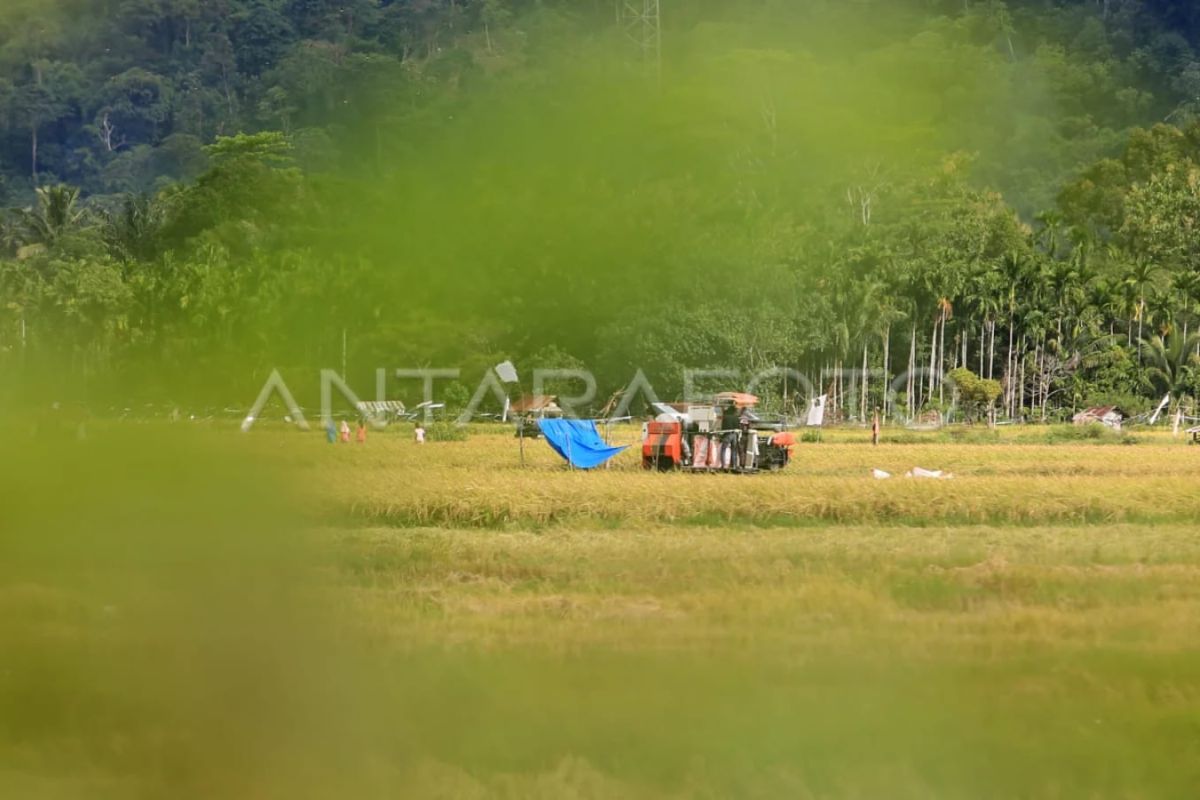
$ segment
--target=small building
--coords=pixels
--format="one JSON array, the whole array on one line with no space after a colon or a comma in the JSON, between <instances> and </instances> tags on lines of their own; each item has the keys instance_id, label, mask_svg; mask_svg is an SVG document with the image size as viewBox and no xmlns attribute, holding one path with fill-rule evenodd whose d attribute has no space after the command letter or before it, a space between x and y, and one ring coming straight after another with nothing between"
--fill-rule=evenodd
<instances>
[{"instance_id":1,"label":"small building","mask_svg":"<svg viewBox=\"0 0 1200 800\"><path fill-rule=\"evenodd\" d=\"M1072 422L1076 425L1101 424L1111 429L1119 431L1125 418L1124 413L1118 408L1114 406L1103 406L1085 409L1074 415Z\"/></svg>"},{"instance_id":2,"label":"small building","mask_svg":"<svg viewBox=\"0 0 1200 800\"><path fill-rule=\"evenodd\" d=\"M541 437L541 431L537 421L541 419L552 418L560 418L564 415L561 407L557 403L557 397L552 395L526 395L511 403L509 412L516 425L516 437L521 438L529 438L536 439Z\"/></svg>"},{"instance_id":3,"label":"small building","mask_svg":"<svg viewBox=\"0 0 1200 800\"><path fill-rule=\"evenodd\" d=\"M739 392L723 392L715 395L714 402L719 406L723 406L731 404L740 409L747 408L751 408L757 406L759 402L759 398L751 394Z\"/></svg>"},{"instance_id":4,"label":"small building","mask_svg":"<svg viewBox=\"0 0 1200 800\"><path fill-rule=\"evenodd\" d=\"M562 417L562 410L557 403L557 396L549 395L526 395L511 404L510 412L515 416L537 419L545 417Z\"/></svg>"},{"instance_id":5,"label":"small building","mask_svg":"<svg viewBox=\"0 0 1200 800\"><path fill-rule=\"evenodd\" d=\"M408 412L403 402L398 400L389 401L361 401L356 404L356 409L360 417L367 418L372 418L386 422L393 422L405 417ZM417 408L421 408L426 404L423 404Z\"/></svg>"}]
</instances>

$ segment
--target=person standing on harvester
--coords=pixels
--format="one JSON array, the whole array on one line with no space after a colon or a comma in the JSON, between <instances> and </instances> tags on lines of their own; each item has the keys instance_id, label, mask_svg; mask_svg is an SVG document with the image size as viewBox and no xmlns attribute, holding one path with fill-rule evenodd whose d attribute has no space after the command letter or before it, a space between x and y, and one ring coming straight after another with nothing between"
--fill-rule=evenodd
<instances>
[{"instance_id":1,"label":"person standing on harvester","mask_svg":"<svg viewBox=\"0 0 1200 800\"><path fill-rule=\"evenodd\" d=\"M736 403L730 402L723 410L721 421L721 463L722 467L729 469L738 467L738 442L740 423L740 417Z\"/></svg>"}]
</instances>

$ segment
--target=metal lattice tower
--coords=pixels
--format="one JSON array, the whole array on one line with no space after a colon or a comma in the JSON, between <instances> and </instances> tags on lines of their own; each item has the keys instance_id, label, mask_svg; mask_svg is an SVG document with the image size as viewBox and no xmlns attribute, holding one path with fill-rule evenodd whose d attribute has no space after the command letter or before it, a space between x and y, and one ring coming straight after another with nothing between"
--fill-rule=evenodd
<instances>
[{"instance_id":1,"label":"metal lattice tower","mask_svg":"<svg viewBox=\"0 0 1200 800\"><path fill-rule=\"evenodd\" d=\"M625 34L640 50L643 63L657 74L661 71L661 46L662 40L660 6L660 0L616 0L616 6L618 23Z\"/></svg>"}]
</instances>

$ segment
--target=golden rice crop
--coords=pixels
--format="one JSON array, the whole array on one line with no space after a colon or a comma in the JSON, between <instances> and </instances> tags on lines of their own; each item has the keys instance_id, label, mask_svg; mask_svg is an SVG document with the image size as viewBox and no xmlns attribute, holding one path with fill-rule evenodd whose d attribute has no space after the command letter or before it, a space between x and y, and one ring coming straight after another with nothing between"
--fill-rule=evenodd
<instances>
[{"instance_id":1,"label":"golden rice crop","mask_svg":"<svg viewBox=\"0 0 1200 800\"><path fill-rule=\"evenodd\" d=\"M541 533L466 529L368 529L340 535L336 549L344 601L364 629L407 646L454 641L489 647L577 648L585 646L649 649L696 646L698 636L709 642L742 642L747 635L798 654L861 649L863 637L883 645L877 656L965 661L997 651L1080 649L1119 639L1123 647L1156 651L1190 649L1200 633L1200 548L1190 526L1113 525L1086 529L996 527L765 529L661 526L616 528L558 527Z\"/></svg>"},{"instance_id":2,"label":"golden rice crop","mask_svg":"<svg viewBox=\"0 0 1200 800\"><path fill-rule=\"evenodd\" d=\"M269 434L292 460L305 464L314 499L329 511L348 512L361 521L396 526L446 526L487 527L603 520L615 524L647 522L794 525L838 523L907 524L1021 524L1200 520L1200 495L1188 489L1200 475L1200 450L1160 436L1134 446L1086 443L1032 444L1021 443L967 444L940 442L870 446L861 437L798 445L793 462L784 472L751 476L644 472L636 444L609 467L587 472L568 470L543 442L527 442L523 466L516 440L505 434L474 435L467 441L419 445L392 433L374 436L364 445L326 445L313 436ZM952 472L953 481L907 480L903 473L915 466ZM873 480L874 467L893 474L892 480ZM628 443L637 433L626 429L619 435Z\"/></svg>"}]
</instances>

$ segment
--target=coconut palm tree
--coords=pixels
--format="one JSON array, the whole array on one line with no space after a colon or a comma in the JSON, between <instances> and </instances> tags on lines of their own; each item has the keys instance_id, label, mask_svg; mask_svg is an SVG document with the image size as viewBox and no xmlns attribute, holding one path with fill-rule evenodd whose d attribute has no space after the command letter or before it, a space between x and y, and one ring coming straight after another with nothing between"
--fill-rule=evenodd
<instances>
[{"instance_id":1,"label":"coconut palm tree","mask_svg":"<svg viewBox=\"0 0 1200 800\"><path fill-rule=\"evenodd\" d=\"M1034 218L1041 226L1035 235L1036 242L1042 249L1045 254L1051 258L1057 257L1064 231L1065 222L1062 213L1051 210L1039 214Z\"/></svg>"},{"instance_id":2,"label":"coconut palm tree","mask_svg":"<svg viewBox=\"0 0 1200 800\"><path fill-rule=\"evenodd\" d=\"M26 209L18 213L16 237L23 249L43 249L58 243L63 237L86 228L88 220L87 210L80 205L80 192L79 188L61 185L41 187L36 190L37 202L35 207Z\"/></svg>"},{"instance_id":3,"label":"coconut palm tree","mask_svg":"<svg viewBox=\"0 0 1200 800\"><path fill-rule=\"evenodd\" d=\"M1186 337L1181 335L1155 336L1148 340L1141 340L1139 348L1144 363L1146 378L1156 388L1168 394L1174 414L1173 434L1177 436L1182 416L1182 401L1192 394L1196 369L1200 364L1200 357L1196 356L1197 344L1200 340L1200 333L1194 333Z\"/></svg>"},{"instance_id":4,"label":"coconut palm tree","mask_svg":"<svg viewBox=\"0 0 1200 800\"><path fill-rule=\"evenodd\" d=\"M118 210L112 211L104 216L102 234L105 245L114 256L126 261L139 260L151 260L158 251L160 235L167 218L165 206L148 195L127 198Z\"/></svg>"}]
</instances>

